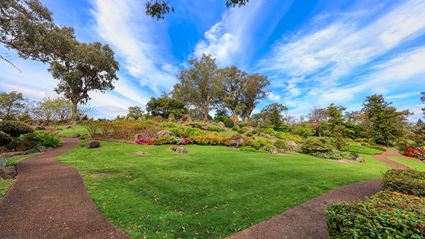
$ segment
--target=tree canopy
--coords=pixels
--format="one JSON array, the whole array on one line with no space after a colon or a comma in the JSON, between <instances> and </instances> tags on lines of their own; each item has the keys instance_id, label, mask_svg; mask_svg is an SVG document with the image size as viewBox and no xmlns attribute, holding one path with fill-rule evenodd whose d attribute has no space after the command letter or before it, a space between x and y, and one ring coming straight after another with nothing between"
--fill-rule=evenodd
<instances>
[{"instance_id":1,"label":"tree canopy","mask_svg":"<svg viewBox=\"0 0 425 239\"><path fill-rule=\"evenodd\" d=\"M13 92L5 93L7 92L0 93L0 119L5 120L12 120L16 119L21 112L25 107L25 105L22 93L19 93L15 91L11 91Z\"/></svg>"},{"instance_id":2,"label":"tree canopy","mask_svg":"<svg viewBox=\"0 0 425 239\"><path fill-rule=\"evenodd\" d=\"M188 113L188 111L184 104L181 101L171 98L167 95L163 95L163 96L156 98L152 97L149 101L146 106L146 109L150 115L155 116L160 116L163 118L169 118L171 114L172 116L173 114L174 118L178 119L182 117L186 114Z\"/></svg>"},{"instance_id":3,"label":"tree canopy","mask_svg":"<svg viewBox=\"0 0 425 239\"><path fill-rule=\"evenodd\" d=\"M164 19L165 15L169 13L170 12L174 12L174 7L170 4L168 0L148 0L146 3L145 7L146 15L150 16L157 19ZM228 8L233 7L239 7L245 5L250 1L248 0L226 0L225 4Z\"/></svg>"}]
</instances>

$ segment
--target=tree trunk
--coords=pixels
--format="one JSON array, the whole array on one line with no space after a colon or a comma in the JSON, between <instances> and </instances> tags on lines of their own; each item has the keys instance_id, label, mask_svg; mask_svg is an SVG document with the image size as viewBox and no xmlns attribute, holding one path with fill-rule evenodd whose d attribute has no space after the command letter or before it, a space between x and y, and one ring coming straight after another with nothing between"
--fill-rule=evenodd
<instances>
[{"instance_id":1,"label":"tree trunk","mask_svg":"<svg viewBox=\"0 0 425 239\"><path fill-rule=\"evenodd\" d=\"M203 111L203 118L204 122L208 122L209 108L208 106L204 106Z\"/></svg>"},{"instance_id":2,"label":"tree trunk","mask_svg":"<svg viewBox=\"0 0 425 239\"><path fill-rule=\"evenodd\" d=\"M72 112L71 123L75 123L78 119L78 102L72 102Z\"/></svg>"}]
</instances>

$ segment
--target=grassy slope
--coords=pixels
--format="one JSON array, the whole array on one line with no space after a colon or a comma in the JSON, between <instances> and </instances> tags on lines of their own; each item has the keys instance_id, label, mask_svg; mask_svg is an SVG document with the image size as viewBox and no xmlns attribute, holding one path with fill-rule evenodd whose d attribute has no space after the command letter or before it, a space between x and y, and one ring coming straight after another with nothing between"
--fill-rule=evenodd
<instances>
[{"instance_id":1,"label":"grassy slope","mask_svg":"<svg viewBox=\"0 0 425 239\"><path fill-rule=\"evenodd\" d=\"M150 146L132 145L113 142L102 142L103 146L98 149L88 149L80 147L59 157L60 161L75 166L83 176L88 191L98 207L107 218L134 238L144 236L156 238L218 238L223 237L262 221L333 188L363 180L379 177L387 169L385 165L369 156L365 156L366 163L357 163L345 164L328 160L323 160L304 155L276 156L260 152L241 152L235 149L218 146L187 146L191 153L183 155L171 152L168 146Z\"/></svg>"},{"instance_id":2,"label":"grassy slope","mask_svg":"<svg viewBox=\"0 0 425 239\"><path fill-rule=\"evenodd\" d=\"M352 144L354 145L349 145L349 149L347 149L351 152L355 152L355 153L371 155L382 154L384 151L377 149L364 146L360 145L356 145Z\"/></svg>"},{"instance_id":3,"label":"grassy slope","mask_svg":"<svg viewBox=\"0 0 425 239\"><path fill-rule=\"evenodd\" d=\"M398 157L392 156L390 157L388 157L392 160L407 166L413 169L415 169L419 171L425 171L425 162L422 162L416 161L412 159L407 159L402 157Z\"/></svg>"},{"instance_id":4,"label":"grassy slope","mask_svg":"<svg viewBox=\"0 0 425 239\"><path fill-rule=\"evenodd\" d=\"M59 126L56 128L60 128L63 130L57 131L59 136L72 136L78 133L79 134L81 135L88 134L87 128L86 130L82 125L72 124L70 129L65 128L65 126Z\"/></svg>"}]
</instances>

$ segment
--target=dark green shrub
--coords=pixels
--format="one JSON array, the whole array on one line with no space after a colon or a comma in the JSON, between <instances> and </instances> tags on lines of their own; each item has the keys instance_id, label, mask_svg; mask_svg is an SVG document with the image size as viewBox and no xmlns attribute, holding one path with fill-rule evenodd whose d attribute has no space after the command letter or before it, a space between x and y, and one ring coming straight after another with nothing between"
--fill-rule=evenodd
<instances>
[{"instance_id":1,"label":"dark green shrub","mask_svg":"<svg viewBox=\"0 0 425 239\"><path fill-rule=\"evenodd\" d=\"M251 152L257 152L258 150L252 147L248 146L243 146L239 148L240 151Z\"/></svg>"},{"instance_id":2,"label":"dark green shrub","mask_svg":"<svg viewBox=\"0 0 425 239\"><path fill-rule=\"evenodd\" d=\"M234 127L233 125L232 131L233 131L237 132L239 128L238 127L236 124Z\"/></svg>"},{"instance_id":3,"label":"dark green shrub","mask_svg":"<svg viewBox=\"0 0 425 239\"><path fill-rule=\"evenodd\" d=\"M334 148L326 139L322 138L310 137L311 138L307 138L303 143L301 149L301 153L308 154L322 153L326 153L331 152Z\"/></svg>"},{"instance_id":4,"label":"dark green shrub","mask_svg":"<svg viewBox=\"0 0 425 239\"><path fill-rule=\"evenodd\" d=\"M2 131L0 131L0 146L4 146L7 145L12 142L12 138L10 137L11 136Z\"/></svg>"},{"instance_id":5,"label":"dark green shrub","mask_svg":"<svg viewBox=\"0 0 425 239\"><path fill-rule=\"evenodd\" d=\"M232 128L236 125L235 124L231 118L229 118L225 120L224 123L226 128Z\"/></svg>"},{"instance_id":6,"label":"dark green shrub","mask_svg":"<svg viewBox=\"0 0 425 239\"><path fill-rule=\"evenodd\" d=\"M246 132L242 129L239 129L236 131L240 134L244 134Z\"/></svg>"},{"instance_id":7,"label":"dark green shrub","mask_svg":"<svg viewBox=\"0 0 425 239\"><path fill-rule=\"evenodd\" d=\"M249 137L252 137L253 135L253 133L252 132L248 132L246 135Z\"/></svg>"},{"instance_id":8,"label":"dark green shrub","mask_svg":"<svg viewBox=\"0 0 425 239\"><path fill-rule=\"evenodd\" d=\"M40 140L35 133L26 133L28 134L23 134L16 138L13 143L14 145L13 147L18 150L26 150L34 148L42 145Z\"/></svg>"},{"instance_id":9,"label":"dark green shrub","mask_svg":"<svg viewBox=\"0 0 425 239\"><path fill-rule=\"evenodd\" d=\"M22 122L18 121L4 121L0 122L0 131L2 131L12 137L17 137L23 134L30 133L34 132L33 131L33 129L28 125Z\"/></svg>"},{"instance_id":10,"label":"dark green shrub","mask_svg":"<svg viewBox=\"0 0 425 239\"><path fill-rule=\"evenodd\" d=\"M294 131L294 133L300 136L305 137L313 136L314 133L313 132L311 128L305 125L300 125L296 126L296 127Z\"/></svg>"},{"instance_id":11,"label":"dark green shrub","mask_svg":"<svg viewBox=\"0 0 425 239\"><path fill-rule=\"evenodd\" d=\"M229 120L229 117L225 115L217 115L219 116L215 116L214 121L219 122L225 122L228 118Z\"/></svg>"},{"instance_id":12,"label":"dark green shrub","mask_svg":"<svg viewBox=\"0 0 425 239\"><path fill-rule=\"evenodd\" d=\"M209 131L220 132L223 130L218 126L213 125L209 125L207 130Z\"/></svg>"},{"instance_id":13,"label":"dark green shrub","mask_svg":"<svg viewBox=\"0 0 425 239\"><path fill-rule=\"evenodd\" d=\"M393 191L408 194L419 196L425 196L425 172L416 171L414 170L397 170L393 169L388 171L384 174L383 181L383 190Z\"/></svg>"},{"instance_id":14,"label":"dark green shrub","mask_svg":"<svg viewBox=\"0 0 425 239\"><path fill-rule=\"evenodd\" d=\"M336 239L367 238L421 238L425 238L425 197L419 197L392 192L381 192L371 197L371 199L365 202L341 203L335 204L329 207L326 214L327 218L327 222L330 238Z\"/></svg>"}]
</instances>

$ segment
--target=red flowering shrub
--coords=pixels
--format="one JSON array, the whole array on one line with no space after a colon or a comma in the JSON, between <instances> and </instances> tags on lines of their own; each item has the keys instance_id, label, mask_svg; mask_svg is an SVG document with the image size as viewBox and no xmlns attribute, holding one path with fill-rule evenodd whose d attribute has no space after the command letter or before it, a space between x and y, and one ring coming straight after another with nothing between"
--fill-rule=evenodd
<instances>
[{"instance_id":1,"label":"red flowering shrub","mask_svg":"<svg viewBox=\"0 0 425 239\"><path fill-rule=\"evenodd\" d=\"M145 137L141 137L143 138L138 138L136 141L137 144L141 144L154 145L154 141L149 138Z\"/></svg>"},{"instance_id":2,"label":"red flowering shrub","mask_svg":"<svg viewBox=\"0 0 425 239\"><path fill-rule=\"evenodd\" d=\"M190 140L187 138L185 138L181 140L179 144L182 145L186 145L190 144Z\"/></svg>"},{"instance_id":3,"label":"red flowering shrub","mask_svg":"<svg viewBox=\"0 0 425 239\"><path fill-rule=\"evenodd\" d=\"M423 148L409 147L405 149L404 154L405 156L409 157L413 157L417 158L421 160L425 160L425 149Z\"/></svg>"}]
</instances>

